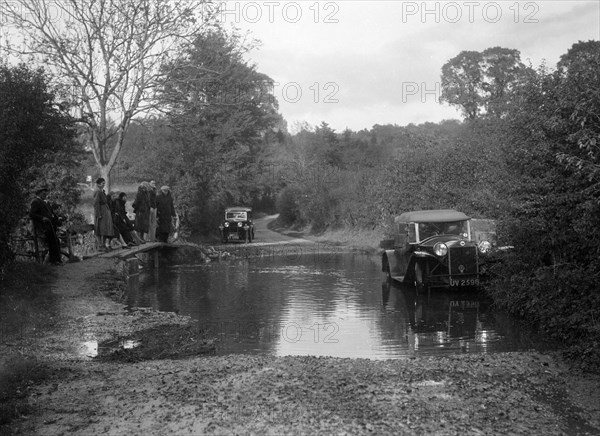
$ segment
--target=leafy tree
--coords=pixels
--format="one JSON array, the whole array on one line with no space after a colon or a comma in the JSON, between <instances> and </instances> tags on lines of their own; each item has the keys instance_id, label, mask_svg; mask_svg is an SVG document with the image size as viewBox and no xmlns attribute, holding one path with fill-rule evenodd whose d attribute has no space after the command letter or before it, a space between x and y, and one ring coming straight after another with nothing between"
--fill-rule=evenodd
<instances>
[{"instance_id":1,"label":"leafy tree","mask_svg":"<svg viewBox=\"0 0 600 436\"><path fill-rule=\"evenodd\" d=\"M597 143L600 138L600 44L596 42L578 42L562 57L555 72L541 67L533 79L523 87L519 104L512 107L509 115L507 165L511 172L505 193L507 208L502 227L516 249L504 265L501 277L493 292L498 302L531 319L553 335L574 345L577 355L599 364L597 313L600 302L597 291L597 283L600 276L600 249L597 242L600 238L600 187Z\"/></svg>"},{"instance_id":2,"label":"leafy tree","mask_svg":"<svg viewBox=\"0 0 600 436\"><path fill-rule=\"evenodd\" d=\"M0 211L0 266L4 265L11 257L8 241L11 232L22 217L26 215L31 190L42 184L48 184L53 195L51 199L63 204L68 212L77 202L76 176L77 155L73 120L60 104L56 103L56 96L50 84L50 80L43 70L32 70L23 64L13 67L0 64L0 200L2 204Z\"/></svg>"},{"instance_id":3,"label":"leafy tree","mask_svg":"<svg viewBox=\"0 0 600 436\"><path fill-rule=\"evenodd\" d=\"M597 231L595 211L600 203L600 186L597 147L600 136L600 105L598 101L600 86L600 75L598 71L600 64L600 44L586 44L585 49L579 44L574 45L567 55L570 59L567 69L563 61L554 73L541 68L536 79L524 89L523 100L511 115L511 150L507 154L509 167L515 169L517 184L509 191L519 208L511 210L512 214L526 219L526 223L539 227L540 223L544 223L545 228L541 229L535 244L537 255L535 259L546 253L557 259L569 262L595 263L599 250L592 237Z\"/></svg>"},{"instance_id":4,"label":"leafy tree","mask_svg":"<svg viewBox=\"0 0 600 436\"><path fill-rule=\"evenodd\" d=\"M520 60L520 53L518 50L499 47L492 47L483 51L482 56L482 70L484 74L484 82L482 86L486 94L484 100L485 113L495 117L501 117L507 113L507 107L512 97L512 94L518 91L525 78L531 73L531 69L527 68Z\"/></svg>"},{"instance_id":5,"label":"leafy tree","mask_svg":"<svg viewBox=\"0 0 600 436\"><path fill-rule=\"evenodd\" d=\"M491 47L482 52L472 51L463 51L442 66L442 92L440 101L461 107L466 119L474 120L482 115L501 117L506 114L507 106L513 95L518 89L524 78L531 72L521 61L519 51L500 47Z\"/></svg>"},{"instance_id":6,"label":"leafy tree","mask_svg":"<svg viewBox=\"0 0 600 436\"><path fill-rule=\"evenodd\" d=\"M58 77L62 77L66 85L72 87L71 102L80 108L80 120L87 128L87 142L91 147L101 175L107 180L106 189L110 189L110 172L117 160L126 134L132 120L136 115L160 109L156 104L155 95L158 86L169 72L164 63L181 50L191 39L202 33L209 18L206 1L98 0L87 2L76 0L50 1L15 0L0 3L0 15L23 35L20 43L5 46L10 53L23 57L28 56L52 69Z\"/></svg>"},{"instance_id":7,"label":"leafy tree","mask_svg":"<svg viewBox=\"0 0 600 436\"><path fill-rule=\"evenodd\" d=\"M178 201L193 223L195 229L205 232L216 228L217 213L229 203L250 204L253 199L260 199L266 183L265 174L268 169L264 161L268 144L276 141L281 118L277 111L279 105L272 94L274 82L244 59L244 55L255 46L253 42L248 43L237 33L227 33L218 29L198 36L190 47L164 67L170 72L162 84L160 97L165 111L168 115L169 135L163 148L157 149L158 155L165 153L177 158L167 163L163 160L165 174L173 174L178 181Z\"/></svg>"},{"instance_id":8,"label":"leafy tree","mask_svg":"<svg viewBox=\"0 0 600 436\"><path fill-rule=\"evenodd\" d=\"M467 119L475 119L479 115L483 102L483 73L481 69L482 57L481 53L474 51L463 51L447 62L442 68L442 93L440 97L440 102L444 101L452 105L459 106Z\"/></svg>"},{"instance_id":9,"label":"leafy tree","mask_svg":"<svg viewBox=\"0 0 600 436\"><path fill-rule=\"evenodd\" d=\"M314 149L316 158L323 163L325 163L334 167L340 167L342 163L342 157L343 151L340 147L340 142L336 133L324 120L319 127L318 125L315 130L315 138Z\"/></svg>"}]
</instances>

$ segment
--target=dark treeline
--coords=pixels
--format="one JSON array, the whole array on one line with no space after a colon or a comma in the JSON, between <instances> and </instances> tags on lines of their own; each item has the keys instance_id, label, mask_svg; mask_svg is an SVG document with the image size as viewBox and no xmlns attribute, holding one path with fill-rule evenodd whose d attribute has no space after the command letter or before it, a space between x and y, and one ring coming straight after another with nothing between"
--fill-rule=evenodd
<instances>
[{"instance_id":1,"label":"dark treeline","mask_svg":"<svg viewBox=\"0 0 600 436\"><path fill-rule=\"evenodd\" d=\"M293 136L287 137L277 163L283 170L279 176L281 187L277 201L282 223L290 225L311 225L316 232L338 227L381 228L383 232L390 219L403 211L418 209L455 207L477 216L494 216L499 205L489 200L497 197L498 181L502 179L497 143L487 139L486 123L463 123L456 121L447 121L436 124L428 123L416 126L376 125L370 130L355 132L347 130L337 135L325 122L311 131L305 129Z\"/></svg>"}]
</instances>

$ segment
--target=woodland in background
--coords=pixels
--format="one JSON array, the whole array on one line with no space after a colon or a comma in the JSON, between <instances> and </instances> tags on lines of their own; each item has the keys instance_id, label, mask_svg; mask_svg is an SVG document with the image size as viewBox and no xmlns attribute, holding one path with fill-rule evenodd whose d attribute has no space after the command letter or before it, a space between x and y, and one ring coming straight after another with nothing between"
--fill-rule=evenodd
<instances>
[{"instance_id":1,"label":"woodland in background","mask_svg":"<svg viewBox=\"0 0 600 436\"><path fill-rule=\"evenodd\" d=\"M157 98L163 114L144 120L135 120L124 142L118 166L121 182L154 179L173 188L182 221L192 233L206 237L215 233L225 206L245 204L265 213L280 212L280 223L321 232L331 229L380 229L383 238L392 216L413 209L455 208L475 217L498 219L501 243L515 246L488 291L499 304L537 324L552 335L572 345L570 351L593 366L600 362L597 282L600 278L600 195L598 154L600 142L600 42L576 42L555 67L523 65L518 50L495 47L479 52L462 52L442 67L442 101L462 109L464 120L403 126L378 124L368 130L335 132L324 120L319 126L299 125L290 135L272 92L272 80L245 59L254 45L242 38L215 30L202 35L178 57L173 58ZM3 153L11 152L2 141Z\"/></svg>"}]
</instances>

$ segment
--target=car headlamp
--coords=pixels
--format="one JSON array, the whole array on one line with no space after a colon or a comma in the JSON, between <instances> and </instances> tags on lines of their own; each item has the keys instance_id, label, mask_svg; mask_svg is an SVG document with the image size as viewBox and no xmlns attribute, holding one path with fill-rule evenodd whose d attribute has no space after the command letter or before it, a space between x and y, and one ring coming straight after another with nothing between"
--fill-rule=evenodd
<instances>
[{"instance_id":1,"label":"car headlamp","mask_svg":"<svg viewBox=\"0 0 600 436\"><path fill-rule=\"evenodd\" d=\"M437 256L442 257L446 255L448 251L448 248L446 244L444 243L439 242L435 244L433 248L434 252Z\"/></svg>"},{"instance_id":2,"label":"car headlamp","mask_svg":"<svg viewBox=\"0 0 600 436\"><path fill-rule=\"evenodd\" d=\"M238 227L242 227L243 223L242 225L242 222L238 222L237 226L238 224Z\"/></svg>"},{"instance_id":3,"label":"car headlamp","mask_svg":"<svg viewBox=\"0 0 600 436\"><path fill-rule=\"evenodd\" d=\"M229 222L225 222L224 225L224 227L229 227Z\"/></svg>"},{"instance_id":4,"label":"car headlamp","mask_svg":"<svg viewBox=\"0 0 600 436\"><path fill-rule=\"evenodd\" d=\"M486 253L490 251L492 247L492 245L489 241L485 240L478 242L478 248L481 253Z\"/></svg>"}]
</instances>

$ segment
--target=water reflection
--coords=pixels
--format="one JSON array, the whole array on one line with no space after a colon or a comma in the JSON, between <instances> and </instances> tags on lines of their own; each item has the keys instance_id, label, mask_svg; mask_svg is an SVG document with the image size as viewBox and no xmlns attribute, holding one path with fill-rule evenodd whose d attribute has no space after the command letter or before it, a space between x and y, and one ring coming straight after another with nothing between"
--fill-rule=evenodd
<instances>
[{"instance_id":1,"label":"water reflection","mask_svg":"<svg viewBox=\"0 0 600 436\"><path fill-rule=\"evenodd\" d=\"M387 282L382 285L382 296L383 304L387 312L395 315L394 319L397 324L405 326L405 330L400 332L408 346L410 351L414 353L421 350L425 353L480 351L487 351L492 344L506 342L507 338L498 332L497 327L490 306L492 302L483 295L473 290L452 292L441 290L418 294L413 287L393 286Z\"/></svg>"},{"instance_id":2,"label":"water reflection","mask_svg":"<svg viewBox=\"0 0 600 436\"><path fill-rule=\"evenodd\" d=\"M324 253L294 256L279 256L240 260L206 265L183 265L147 272L132 280L128 302L130 306L146 306L191 316L220 340L217 353L263 353L275 355L316 355L384 359L419 354L520 349L531 347L529 341L522 342L521 332L510 319L492 312L489 302L476 293L441 292L417 296L413 288L397 288L381 282L380 257L357 254Z\"/></svg>"}]
</instances>

